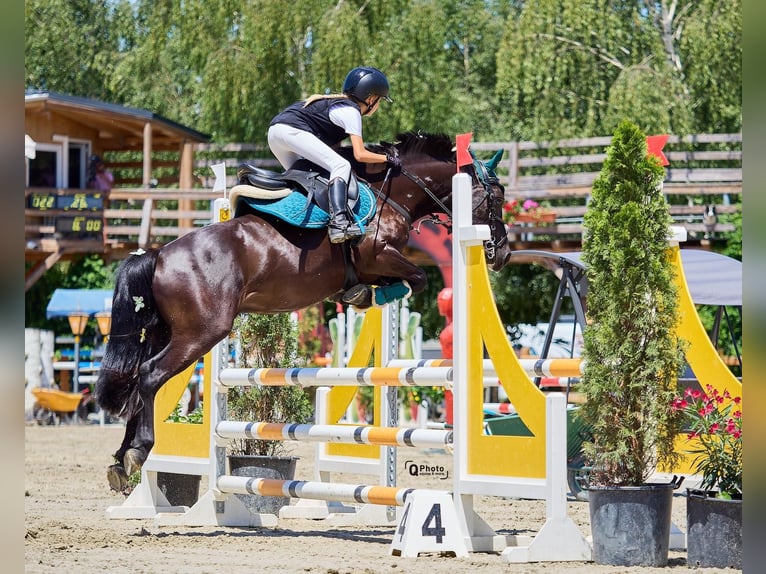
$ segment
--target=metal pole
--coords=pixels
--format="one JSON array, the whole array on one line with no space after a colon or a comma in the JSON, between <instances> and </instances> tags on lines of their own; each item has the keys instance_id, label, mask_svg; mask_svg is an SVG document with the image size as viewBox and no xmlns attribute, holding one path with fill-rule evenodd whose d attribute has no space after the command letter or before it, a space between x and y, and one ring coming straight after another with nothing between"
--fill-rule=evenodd
<instances>
[{"instance_id":1,"label":"metal pole","mask_svg":"<svg viewBox=\"0 0 766 574\"><path fill-rule=\"evenodd\" d=\"M73 375L72 388L75 393L79 392L79 372L80 350L80 336L75 334L74 339L75 344L74 349L74 368Z\"/></svg>"}]
</instances>

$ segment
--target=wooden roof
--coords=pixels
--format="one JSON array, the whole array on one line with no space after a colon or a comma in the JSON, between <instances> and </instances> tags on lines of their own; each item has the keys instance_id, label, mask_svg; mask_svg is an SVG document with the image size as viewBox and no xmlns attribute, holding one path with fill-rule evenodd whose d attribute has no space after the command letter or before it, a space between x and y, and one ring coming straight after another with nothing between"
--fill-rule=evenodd
<instances>
[{"instance_id":1,"label":"wooden roof","mask_svg":"<svg viewBox=\"0 0 766 574\"><path fill-rule=\"evenodd\" d=\"M86 98L51 92L26 92L25 97L25 115L29 117L39 114L55 115L77 124L85 125L97 131L100 148L105 151L112 150L143 150L144 131L147 124L151 124L152 136L152 149L157 150L169 149L177 150L180 144L186 142L204 143L210 141L210 136L146 110L128 107Z\"/></svg>"}]
</instances>

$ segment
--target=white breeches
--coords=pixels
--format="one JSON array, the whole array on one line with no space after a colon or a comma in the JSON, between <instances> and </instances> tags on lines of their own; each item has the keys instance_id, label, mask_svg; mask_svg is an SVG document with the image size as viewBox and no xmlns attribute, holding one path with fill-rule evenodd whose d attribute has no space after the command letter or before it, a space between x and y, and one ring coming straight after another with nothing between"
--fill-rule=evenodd
<instances>
[{"instance_id":1,"label":"white breeches","mask_svg":"<svg viewBox=\"0 0 766 574\"><path fill-rule=\"evenodd\" d=\"M273 154L285 169L289 169L299 159L304 158L324 168L329 171L329 182L339 177L348 184L351 176L351 164L313 134L285 124L275 124L268 129L268 144Z\"/></svg>"}]
</instances>

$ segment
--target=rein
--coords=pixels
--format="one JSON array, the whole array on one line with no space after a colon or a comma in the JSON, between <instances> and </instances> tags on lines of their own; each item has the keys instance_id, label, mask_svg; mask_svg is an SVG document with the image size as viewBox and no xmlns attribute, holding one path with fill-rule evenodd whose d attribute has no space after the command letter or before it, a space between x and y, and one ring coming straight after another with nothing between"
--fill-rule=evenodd
<instances>
[{"instance_id":1,"label":"rein","mask_svg":"<svg viewBox=\"0 0 766 574\"><path fill-rule=\"evenodd\" d=\"M412 219L409 213L400 205L390 197L391 187L392 182L390 178L392 169L388 168L383 182L377 194L377 198L381 201L382 204L388 204L404 218L408 226L411 226ZM388 183L388 190L384 199L382 196L383 191L386 187ZM381 215L379 212L378 216L378 220L380 220Z\"/></svg>"},{"instance_id":2,"label":"rein","mask_svg":"<svg viewBox=\"0 0 766 574\"><path fill-rule=\"evenodd\" d=\"M500 185L498 177L489 171L482 162L474 158L473 167L475 180L484 188L487 205L491 240L485 243L485 249L488 258L491 262L495 258L496 250L508 242L507 232L498 228L497 220L502 220L501 203L495 200L492 189L492 185ZM451 229L452 219L452 211L445 205L419 176L401 167L399 172L409 179L431 198L434 202L449 217L446 221L434 216L433 223L447 226ZM383 205L388 204L405 219L408 226L412 226L412 219L409 213L400 205L390 197L392 168L388 168L383 182L377 194ZM388 192L383 198L382 195L388 183Z\"/></svg>"},{"instance_id":3,"label":"rein","mask_svg":"<svg viewBox=\"0 0 766 574\"><path fill-rule=\"evenodd\" d=\"M423 190L447 215L450 221L452 220L452 212L428 187L423 180L416 175L409 172L402 167L400 172Z\"/></svg>"}]
</instances>

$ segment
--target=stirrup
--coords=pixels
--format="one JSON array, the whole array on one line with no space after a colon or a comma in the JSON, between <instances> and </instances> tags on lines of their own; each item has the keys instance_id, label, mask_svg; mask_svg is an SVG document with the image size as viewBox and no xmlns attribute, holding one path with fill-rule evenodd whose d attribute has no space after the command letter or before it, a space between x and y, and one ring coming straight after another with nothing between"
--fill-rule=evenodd
<instances>
[{"instance_id":1,"label":"stirrup","mask_svg":"<svg viewBox=\"0 0 766 574\"><path fill-rule=\"evenodd\" d=\"M365 236L365 234L357 223L350 223L346 228L345 233L346 239L350 240Z\"/></svg>"},{"instance_id":2,"label":"stirrup","mask_svg":"<svg viewBox=\"0 0 766 574\"><path fill-rule=\"evenodd\" d=\"M343 243L347 238L346 229L343 227L330 224L328 227L328 235L330 242L334 244Z\"/></svg>"},{"instance_id":3,"label":"stirrup","mask_svg":"<svg viewBox=\"0 0 766 574\"><path fill-rule=\"evenodd\" d=\"M349 222L344 212L340 212L331 217L328 227L328 235L331 243L342 243L348 239L348 234Z\"/></svg>"}]
</instances>

